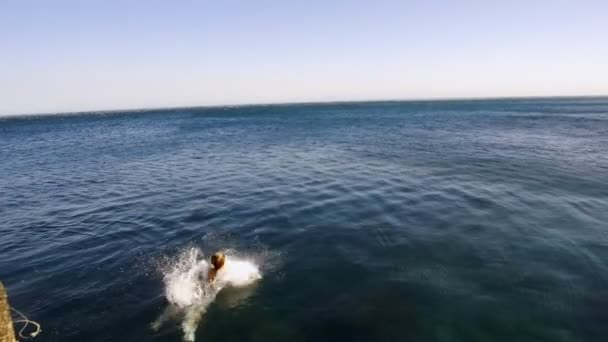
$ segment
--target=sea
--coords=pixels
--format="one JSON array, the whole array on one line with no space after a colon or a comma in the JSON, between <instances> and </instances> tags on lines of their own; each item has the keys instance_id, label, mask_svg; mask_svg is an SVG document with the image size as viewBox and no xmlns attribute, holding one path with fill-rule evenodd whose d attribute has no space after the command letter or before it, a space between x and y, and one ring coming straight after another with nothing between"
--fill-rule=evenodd
<instances>
[{"instance_id":1,"label":"sea","mask_svg":"<svg viewBox=\"0 0 608 342\"><path fill-rule=\"evenodd\" d=\"M256 341L569 342L608 342L608 97L556 98L291 104L190 108L0 117L0 279L7 289L10 304L43 329L32 341L183 341L186 318L178 311L158 328L153 323L171 306L168 285L219 250L259 268L262 278L247 286L222 288L198 313L200 320L192 327L196 341ZM31 324L22 334L33 331Z\"/></svg>"}]
</instances>

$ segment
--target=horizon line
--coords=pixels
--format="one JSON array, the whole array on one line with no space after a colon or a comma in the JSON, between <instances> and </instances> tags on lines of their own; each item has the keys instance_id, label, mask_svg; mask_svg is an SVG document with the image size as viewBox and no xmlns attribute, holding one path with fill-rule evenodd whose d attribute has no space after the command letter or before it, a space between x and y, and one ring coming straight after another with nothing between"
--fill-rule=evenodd
<instances>
[{"instance_id":1,"label":"horizon line","mask_svg":"<svg viewBox=\"0 0 608 342\"><path fill-rule=\"evenodd\" d=\"M353 100L335 100L301 101L269 102L263 102L257 103L253 102L229 104L221 104L169 106L131 108L124 108L91 110L69 111L61 112L37 112L13 114L0 114L0 119L26 117L67 116L106 114L123 112L127 113L132 112L160 111L167 110L194 109L231 108L241 107L307 105L322 105L343 104L396 102L423 102L476 101L511 100L565 99L579 99L608 98L608 94L594 94L592 95L543 95L523 96L459 97L442 97L434 98L430 97L422 98L407 98L399 99L395 98L377 99Z\"/></svg>"}]
</instances>

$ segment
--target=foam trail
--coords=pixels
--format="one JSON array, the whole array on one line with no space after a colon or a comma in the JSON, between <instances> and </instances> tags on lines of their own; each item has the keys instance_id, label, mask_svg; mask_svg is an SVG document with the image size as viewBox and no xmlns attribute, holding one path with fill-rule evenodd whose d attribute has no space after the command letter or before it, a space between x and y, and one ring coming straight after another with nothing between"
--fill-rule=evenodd
<instances>
[{"instance_id":1,"label":"foam trail","mask_svg":"<svg viewBox=\"0 0 608 342\"><path fill-rule=\"evenodd\" d=\"M223 287L241 287L250 285L262 277L258 266L251 261L235 257L230 252L226 253L226 261L222 269L218 272L214 284L208 284L206 279L209 265L200 249L196 248L189 248L181 253L174 259L168 261L162 268L164 276L165 292L169 305L152 325L153 330L158 330L165 321L178 317L182 318L182 328L185 341L194 341L196 329L207 308L213 301Z\"/></svg>"}]
</instances>

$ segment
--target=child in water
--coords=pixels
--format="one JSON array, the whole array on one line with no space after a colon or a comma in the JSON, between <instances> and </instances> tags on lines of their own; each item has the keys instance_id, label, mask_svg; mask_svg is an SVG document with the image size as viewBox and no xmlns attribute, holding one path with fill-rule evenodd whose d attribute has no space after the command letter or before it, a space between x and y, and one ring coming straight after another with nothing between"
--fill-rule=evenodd
<instances>
[{"instance_id":1,"label":"child in water","mask_svg":"<svg viewBox=\"0 0 608 342\"><path fill-rule=\"evenodd\" d=\"M221 270L225 263L226 257L222 252L216 252L211 258L211 265L208 271L207 278L208 283L213 283L216 277L218 272Z\"/></svg>"},{"instance_id":2,"label":"child in water","mask_svg":"<svg viewBox=\"0 0 608 342\"><path fill-rule=\"evenodd\" d=\"M184 341L191 342L195 340L195 332L207 308L213 301L218 293L226 286L235 287L241 287L249 285L261 278L261 274L257 266L253 262L231 257L229 261L223 252L217 252L210 257L210 262L198 259L199 251L189 254L188 262L192 263L191 268L184 271L180 266L175 268L176 274L172 272L165 276L165 294L169 303L162 314L151 324L152 330L157 331L164 322L172 318L181 318ZM178 262L178 266L182 264Z\"/></svg>"},{"instance_id":3,"label":"child in water","mask_svg":"<svg viewBox=\"0 0 608 342\"><path fill-rule=\"evenodd\" d=\"M207 284L214 291L218 290L226 286L235 287L240 287L248 285L262 278L259 270L255 264L249 261L236 259L231 257L230 260L223 252L217 252L211 257L209 266L205 261L204 264L206 267L201 268L200 279L201 284Z\"/></svg>"}]
</instances>

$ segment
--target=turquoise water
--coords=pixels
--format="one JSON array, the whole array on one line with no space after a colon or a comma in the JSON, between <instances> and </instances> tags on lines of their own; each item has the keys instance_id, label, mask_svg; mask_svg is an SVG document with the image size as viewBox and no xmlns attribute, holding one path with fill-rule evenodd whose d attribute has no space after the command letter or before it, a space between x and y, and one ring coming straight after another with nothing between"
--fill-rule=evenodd
<instances>
[{"instance_id":1,"label":"turquoise water","mask_svg":"<svg viewBox=\"0 0 608 342\"><path fill-rule=\"evenodd\" d=\"M182 337L179 318L154 331L149 326L166 308L164 276L182 253L196 249L207 255L218 249L228 249L259 264L264 278L251 288L223 290L207 309L196 332L196 341L606 341L608 334L608 100L604 98L575 99L351 103L184 109L6 118L0 120L0 273L13 305L44 326L36 341L179 341Z\"/></svg>"}]
</instances>

